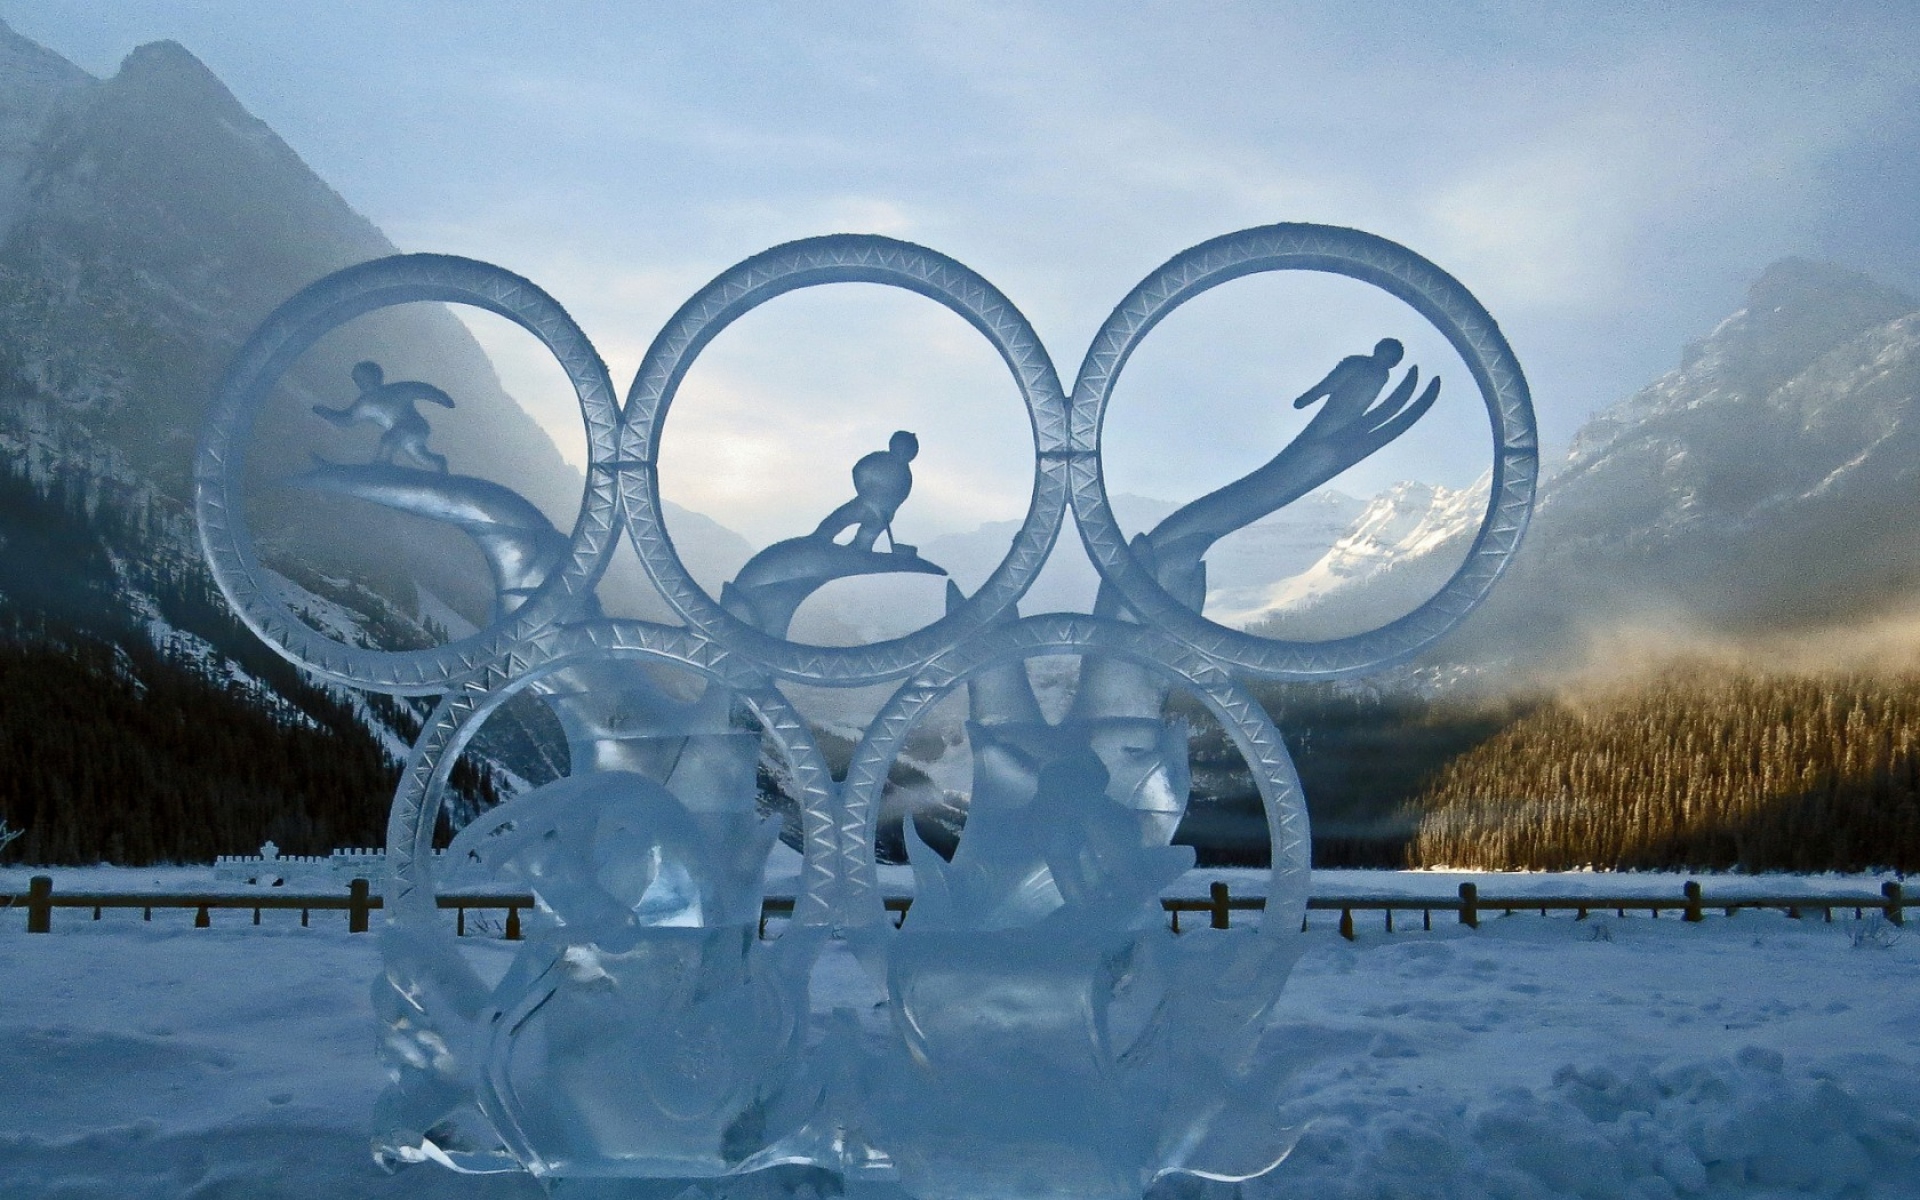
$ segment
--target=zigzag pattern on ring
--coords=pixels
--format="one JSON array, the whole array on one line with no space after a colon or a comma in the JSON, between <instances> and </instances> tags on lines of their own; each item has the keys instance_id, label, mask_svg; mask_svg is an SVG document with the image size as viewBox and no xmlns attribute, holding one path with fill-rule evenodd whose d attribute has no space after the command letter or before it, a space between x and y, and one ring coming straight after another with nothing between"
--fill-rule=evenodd
<instances>
[{"instance_id":1,"label":"zigzag pattern on ring","mask_svg":"<svg viewBox=\"0 0 1920 1200\"><path fill-rule=\"evenodd\" d=\"M834 908L843 851L831 775L800 715L762 672L696 631L639 621L600 621L565 625L551 624L471 675L445 697L429 719L408 760L390 814L387 838L392 894L397 904L431 904L427 876L433 832L452 765L485 718L514 694L553 670L582 661L613 659L649 660L693 669L713 681L734 690L748 704L781 753L796 785L803 839L803 870L795 920L810 924L828 923Z\"/></svg>"},{"instance_id":2,"label":"zigzag pattern on ring","mask_svg":"<svg viewBox=\"0 0 1920 1200\"><path fill-rule=\"evenodd\" d=\"M781 245L736 265L688 300L651 345L621 410L603 363L564 309L531 282L487 264L439 255L403 255L350 268L308 287L274 313L239 351L220 386L196 461L196 507L203 549L220 587L246 624L282 655L334 682L399 694L445 693L404 770L388 826L396 903L415 903L448 769L485 715L546 670L593 655L673 662L741 692L785 757L799 787L806 854L798 918L809 923L870 923L880 911L872 854L879 788L906 732L925 707L979 669L1044 653L1109 654L1131 659L1192 690L1225 725L1253 769L1269 811L1280 900L1271 928L1304 899L1307 823L1290 760L1265 715L1233 681L1230 672L1293 680L1351 675L1412 656L1446 632L1485 596L1518 546L1533 507L1539 452L1527 384L1499 328L1463 285L1405 247L1352 229L1278 224L1219 237L1175 256L1127 295L1093 339L1069 399L1038 336L1007 297L965 266L924 247L876 236L838 235ZM1136 561L1108 505L1099 443L1108 397L1132 350L1169 311L1209 288L1253 272L1328 271L1371 283L1408 303L1446 336L1470 367L1494 426L1495 456L1489 507L1466 561L1433 598L1402 618L1355 636L1315 644L1263 639L1221 626L1175 602ZM800 287L863 281L905 288L944 304L988 338L1008 365L1028 409L1037 454L1033 500L1003 562L959 610L908 637L861 647L817 647L768 636L729 615L688 576L664 528L655 466L660 434L678 384L706 343L753 307ZM238 506L252 416L293 361L338 324L388 305L425 300L472 304L517 322L550 349L573 385L582 410L590 459L582 505L563 563L522 607L471 636L428 651L384 652L340 644L302 623L268 583ZM1069 506L1102 578L1120 592L1142 625L1058 615L1000 624L1048 558ZM908 678L865 734L843 789L835 789L805 725L771 682L775 677L834 687ZM567 623L603 573L618 528L626 529L650 577L687 628L612 621Z\"/></svg>"},{"instance_id":3,"label":"zigzag pattern on ring","mask_svg":"<svg viewBox=\"0 0 1920 1200\"><path fill-rule=\"evenodd\" d=\"M1356 230L1312 225L1275 225L1222 236L1175 256L1123 298L1094 339L1075 382L1070 409L1074 456L1069 463L1071 503L1085 543L1103 579L1111 583L1145 622L1161 628L1206 655L1252 675L1279 679L1313 679L1355 675L1410 658L1445 634L1486 595L1516 549L1531 513L1538 467L1537 436L1525 378L1496 323L1463 286L1428 261L1395 243ZM1178 603L1137 564L1107 501L1099 438L1111 390L1133 349L1166 314L1203 291L1251 273L1305 269L1344 275L1379 287L1410 305L1445 335L1469 366L1493 422L1496 451L1488 509L1467 558L1437 594L1411 613L1371 631L1320 643L1261 638L1219 625Z\"/></svg>"},{"instance_id":4,"label":"zigzag pattern on ring","mask_svg":"<svg viewBox=\"0 0 1920 1200\"><path fill-rule=\"evenodd\" d=\"M196 511L202 547L217 584L242 620L276 652L331 681L396 694L439 693L502 655L572 605L597 582L613 545L619 499L613 479L590 470L581 509L563 565L513 614L466 638L430 650L387 652L346 645L309 628L271 588L238 511L245 463L244 444L255 415L294 360L327 333L350 319L388 306L422 300L472 304L514 321L543 342L565 369L581 406L592 461L613 459L618 422L610 377L587 338L556 301L528 281L489 264L439 255L406 255L365 263L324 278L300 292L274 313L237 353L218 389L195 465Z\"/></svg>"}]
</instances>

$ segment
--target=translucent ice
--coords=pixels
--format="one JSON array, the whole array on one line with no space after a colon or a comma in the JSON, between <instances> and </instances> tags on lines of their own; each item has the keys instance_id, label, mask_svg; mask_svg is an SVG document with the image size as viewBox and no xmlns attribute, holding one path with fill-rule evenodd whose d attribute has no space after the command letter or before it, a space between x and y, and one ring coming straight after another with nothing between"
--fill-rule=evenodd
<instances>
[{"instance_id":1,"label":"translucent ice","mask_svg":"<svg viewBox=\"0 0 1920 1200\"><path fill-rule=\"evenodd\" d=\"M1230 672L1298 679L1349 675L1425 648L1485 595L1524 530L1538 456L1524 379L1492 320L1457 282L1406 249L1351 229L1279 224L1219 238L1178 255L1137 286L1102 327L1069 397L1025 318L985 280L934 251L885 238L841 234L778 247L732 268L685 304L649 349L623 412L584 333L532 283L475 261L419 254L359 265L313 284L272 316L236 356L196 463L197 510L214 575L256 633L326 678L406 694L447 693L409 761L393 811L382 975L373 988L390 1082L377 1114L376 1153L389 1162L435 1161L463 1171L527 1170L572 1185L671 1198L686 1182L796 1165L929 1200L1002 1196L1127 1200L1169 1174L1236 1182L1271 1171L1295 1136L1274 1117L1289 1058L1269 1037L1269 1014L1297 953L1309 841L1285 744ZM1250 271L1330 270L1378 286L1426 316L1470 364L1493 423L1497 453L1488 513L1466 563L1433 599L1395 623L1326 646L1256 638L1205 622L1206 555L1215 542L1317 488L1411 429L1438 398L1392 337L1339 361L1293 405L1320 410L1266 465L1187 504L1130 543L1112 519L1099 457L1106 398L1135 344L1185 299ZM786 640L794 612L823 585L855 575L947 572L892 536L895 517L912 496L919 440L906 430L851 465L852 498L754 556L711 598L688 580L661 527L657 439L676 386L699 349L745 311L795 288L835 282L886 283L936 299L986 337L1010 369L1033 422L1036 470L1031 508L1001 566L969 599L949 583L949 619L876 647L810 647ZM416 299L469 304L513 320L552 350L580 399L591 460L578 528L568 537L511 488L462 474L434 450L422 404L459 411L440 388L359 362L317 418L380 431L369 462L324 462L286 482L437 520L470 536L492 575L494 610L487 628L432 651L385 654L307 628L267 587L241 511L246 437L290 362L351 316ZM1276 864L1263 927L1170 933L1159 896L1194 860L1174 839L1190 791L1189 726L1168 709L1175 687L1198 698L1242 751L1266 802ZM870 850L880 795L915 706L965 684L974 775L964 833L950 862L905 828L917 894L899 931L883 923ZM494 705L523 688L549 707L566 739L570 773L486 812L458 834L437 869L427 848L450 763ZM773 675L835 687L907 679L861 742L840 792ZM759 939L764 869L778 827L759 807L764 742L778 744L808 831L801 892L806 909L774 942ZM505 975L486 979L450 937L432 893L446 883L534 897ZM1017 617L1016 600L1045 560L1069 504L1103 579L1092 616ZM604 620L595 590L621 520L683 628ZM864 970L874 992L857 1012L811 1013L808 974L823 961ZM1079 680L1065 716L1047 720L1025 673L1034 654L1078 654ZM698 682L676 689L641 662Z\"/></svg>"}]
</instances>

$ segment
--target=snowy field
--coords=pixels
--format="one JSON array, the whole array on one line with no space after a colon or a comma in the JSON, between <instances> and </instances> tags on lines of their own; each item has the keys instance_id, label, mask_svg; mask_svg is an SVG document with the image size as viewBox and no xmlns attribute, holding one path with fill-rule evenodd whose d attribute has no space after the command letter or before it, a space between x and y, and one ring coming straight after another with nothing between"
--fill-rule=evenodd
<instances>
[{"instance_id":1,"label":"snowy field","mask_svg":"<svg viewBox=\"0 0 1920 1200\"><path fill-rule=\"evenodd\" d=\"M1278 1039L1294 1071L1286 1107L1307 1129L1291 1159L1249 1192L1260 1197L1630 1197L1920 1196L1920 927L1908 934L1846 912L1830 923L1753 911L1704 921L1489 915L1475 932L1435 913L1435 930L1382 934L1376 914L1359 914L1359 941L1342 941L1322 913L1284 996ZM344 913L320 913L302 930L295 914L215 912L213 929L194 930L189 911L106 913L55 909L53 935L26 935L24 913L0 913L0 1197L15 1198L540 1197L526 1177L463 1178L428 1166L384 1176L369 1161L365 1128L380 1083L367 990L376 970L376 939L346 933ZM1680 876L1478 876L1482 892L1678 893ZM1462 875L1333 872L1316 879L1315 892L1451 895ZM54 871L57 889L206 888L204 871ZM1878 890L1879 879L1703 878L1708 894ZM816 1006L871 1000L843 960L817 974ZM0 871L0 889L23 890L28 871ZM1231 875L1235 893L1258 892L1258 876ZM1211 872L1179 890L1201 895ZM510 952L475 940L478 953Z\"/></svg>"}]
</instances>

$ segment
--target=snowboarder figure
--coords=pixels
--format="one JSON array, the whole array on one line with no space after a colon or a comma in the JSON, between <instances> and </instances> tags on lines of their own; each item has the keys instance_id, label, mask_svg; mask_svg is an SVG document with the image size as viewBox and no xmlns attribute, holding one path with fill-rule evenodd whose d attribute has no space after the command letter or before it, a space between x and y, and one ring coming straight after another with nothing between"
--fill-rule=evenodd
<instances>
[{"instance_id":1,"label":"snowboarder figure","mask_svg":"<svg viewBox=\"0 0 1920 1200\"><path fill-rule=\"evenodd\" d=\"M870 453L859 459L851 470L856 497L837 508L815 530L814 537L834 540L851 525L857 528L849 546L865 552L872 552L880 534L885 531L893 553L912 553L912 547L905 547L894 540L891 522L898 509L910 493L912 485L911 461L917 456L919 444L915 434L899 430L892 435L887 450Z\"/></svg>"},{"instance_id":2,"label":"snowboarder figure","mask_svg":"<svg viewBox=\"0 0 1920 1200\"><path fill-rule=\"evenodd\" d=\"M314 405L312 410L337 427L346 428L359 424L373 424L383 430L378 447L379 460L390 464L400 460L444 474L448 472L447 458L426 449L431 426L415 407L416 402L425 401L451 409L455 402L441 389L420 381L385 382L382 368L373 361L361 361L350 372L360 394L343 410Z\"/></svg>"}]
</instances>

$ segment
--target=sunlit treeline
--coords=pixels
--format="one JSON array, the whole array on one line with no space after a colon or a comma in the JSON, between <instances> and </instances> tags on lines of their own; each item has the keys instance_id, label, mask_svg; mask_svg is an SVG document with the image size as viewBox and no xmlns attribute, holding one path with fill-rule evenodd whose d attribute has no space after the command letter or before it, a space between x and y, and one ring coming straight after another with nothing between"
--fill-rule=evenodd
<instances>
[{"instance_id":1,"label":"sunlit treeline","mask_svg":"<svg viewBox=\"0 0 1920 1200\"><path fill-rule=\"evenodd\" d=\"M1656 868L1817 870L1920 867L1920 675L1781 677L1695 666L1673 670L1639 687L1584 699L1557 699L1538 705L1494 736L1441 766L1410 802L1414 835L1406 849L1408 865L1503 869Z\"/></svg>"}]
</instances>

